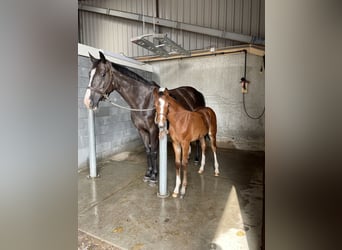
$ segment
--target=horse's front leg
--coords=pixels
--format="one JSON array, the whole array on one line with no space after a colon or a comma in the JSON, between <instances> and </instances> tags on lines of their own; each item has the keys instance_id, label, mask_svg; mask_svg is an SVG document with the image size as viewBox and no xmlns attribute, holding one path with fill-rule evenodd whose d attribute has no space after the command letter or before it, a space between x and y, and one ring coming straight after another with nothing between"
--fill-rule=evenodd
<instances>
[{"instance_id":1,"label":"horse's front leg","mask_svg":"<svg viewBox=\"0 0 342 250\"><path fill-rule=\"evenodd\" d=\"M150 144L150 137L148 133L145 130L137 128L144 144L146 153L147 161L147 167L146 172L143 179L144 181L145 182L150 181L153 170L152 158L152 154Z\"/></svg>"},{"instance_id":2,"label":"horse's front leg","mask_svg":"<svg viewBox=\"0 0 342 250\"><path fill-rule=\"evenodd\" d=\"M157 182L158 174L158 153L159 141L158 137L159 133L159 129L155 126L155 128L152 128L151 126L150 135L150 143L151 155L152 171L151 175L150 182L155 183Z\"/></svg>"},{"instance_id":3,"label":"horse's front leg","mask_svg":"<svg viewBox=\"0 0 342 250\"><path fill-rule=\"evenodd\" d=\"M206 146L205 137L204 137L200 138L200 139L202 154L201 161L201 165L199 170L198 173L201 174L204 172L205 160L205 154Z\"/></svg>"},{"instance_id":4,"label":"horse's front leg","mask_svg":"<svg viewBox=\"0 0 342 250\"><path fill-rule=\"evenodd\" d=\"M175 198L177 197L179 192L179 188L181 184L180 167L181 169L181 148L179 144L180 143L177 143L173 142L173 147L175 155L175 160L176 178L176 183L173 194L171 195Z\"/></svg>"},{"instance_id":5,"label":"horse's front leg","mask_svg":"<svg viewBox=\"0 0 342 250\"><path fill-rule=\"evenodd\" d=\"M181 194L180 198L183 198L185 194L186 190L187 182L187 174L188 160L188 156L189 146L190 142L185 142L183 143L182 144L182 159L183 175L183 179L182 183Z\"/></svg>"}]
</instances>

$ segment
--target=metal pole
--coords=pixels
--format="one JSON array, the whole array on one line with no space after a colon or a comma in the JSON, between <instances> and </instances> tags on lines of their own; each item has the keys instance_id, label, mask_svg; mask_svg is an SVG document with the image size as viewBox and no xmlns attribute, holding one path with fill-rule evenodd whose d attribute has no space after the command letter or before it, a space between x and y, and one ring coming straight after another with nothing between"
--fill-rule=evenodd
<instances>
[{"instance_id":1,"label":"metal pole","mask_svg":"<svg viewBox=\"0 0 342 250\"><path fill-rule=\"evenodd\" d=\"M167 140L166 127L159 127L160 134L164 134L163 135L159 140L159 190L158 197L163 198L165 198L169 196L169 194L167 190Z\"/></svg>"},{"instance_id":2,"label":"metal pole","mask_svg":"<svg viewBox=\"0 0 342 250\"><path fill-rule=\"evenodd\" d=\"M89 161L90 173L89 177L92 178L93 178L97 177L96 160L96 152L95 133L95 129L94 122L95 120L94 111L90 109L88 111L88 125L89 145Z\"/></svg>"}]
</instances>

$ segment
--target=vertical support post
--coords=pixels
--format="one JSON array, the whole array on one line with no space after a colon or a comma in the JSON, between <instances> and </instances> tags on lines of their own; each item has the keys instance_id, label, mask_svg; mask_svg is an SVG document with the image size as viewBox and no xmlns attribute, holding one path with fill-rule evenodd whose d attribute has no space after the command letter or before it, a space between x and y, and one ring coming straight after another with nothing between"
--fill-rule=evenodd
<instances>
[{"instance_id":1,"label":"vertical support post","mask_svg":"<svg viewBox=\"0 0 342 250\"><path fill-rule=\"evenodd\" d=\"M157 194L159 198L165 198L169 196L169 194L167 190L167 140L166 127L159 127L160 134L164 134L163 135L159 140L159 193Z\"/></svg>"},{"instance_id":2,"label":"vertical support post","mask_svg":"<svg viewBox=\"0 0 342 250\"><path fill-rule=\"evenodd\" d=\"M96 160L96 152L95 133L95 128L94 123L95 120L94 111L90 109L88 111L88 125L89 145L89 163L90 173L89 177L92 178L93 178L97 177Z\"/></svg>"}]
</instances>

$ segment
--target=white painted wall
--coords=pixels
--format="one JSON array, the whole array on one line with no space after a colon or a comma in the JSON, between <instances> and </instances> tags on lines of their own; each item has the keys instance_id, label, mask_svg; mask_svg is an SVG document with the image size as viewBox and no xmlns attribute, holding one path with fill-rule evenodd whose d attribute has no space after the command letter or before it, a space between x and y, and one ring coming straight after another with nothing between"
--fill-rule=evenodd
<instances>
[{"instance_id":1,"label":"white painted wall","mask_svg":"<svg viewBox=\"0 0 342 250\"><path fill-rule=\"evenodd\" d=\"M222 147L230 147L247 150L264 150L265 136L264 116L257 120L250 119L244 112L240 81L244 74L244 51L239 53L198 57L152 62L155 80L163 87L172 88L180 86L189 85L196 88L204 94L207 105L214 109L216 113L218 121L218 133L217 135L218 145ZM260 69L263 65L263 58L259 56L248 54L247 59L247 79L251 82L249 86L248 92L245 96L246 107L249 114L255 117L262 113L265 103L265 78L264 71L260 74Z\"/></svg>"}]
</instances>

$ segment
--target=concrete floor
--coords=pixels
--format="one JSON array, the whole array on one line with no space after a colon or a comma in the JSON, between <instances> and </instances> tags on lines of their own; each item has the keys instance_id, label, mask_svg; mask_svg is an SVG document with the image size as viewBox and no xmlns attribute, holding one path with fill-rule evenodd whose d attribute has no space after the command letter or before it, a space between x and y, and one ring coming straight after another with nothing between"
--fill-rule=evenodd
<instances>
[{"instance_id":1,"label":"concrete floor","mask_svg":"<svg viewBox=\"0 0 342 250\"><path fill-rule=\"evenodd\" d=\"M158 185L152 186L142 180L145 172L146 164L145 154L142 148L136 151L122 153L98 163L99 178L87 179L88 170L79 172L78 189L78 223L80 231L99 239L120 249L245 249L261 249L262 241L263 182L264 152L241 151L219 148L217 154L220 167L220 177L214 177L212 152L207 147L207 162L204 174L200 175L197 172L199 166L195 165L190 160L188 175L188 186L186 195L183 199L170 197L163 199L157 197ZM174 157L172 147L168 144L168 191L172 193L175 183ZM82 249L94 249L85 247Z\"/></svg>"}]
</instances>

